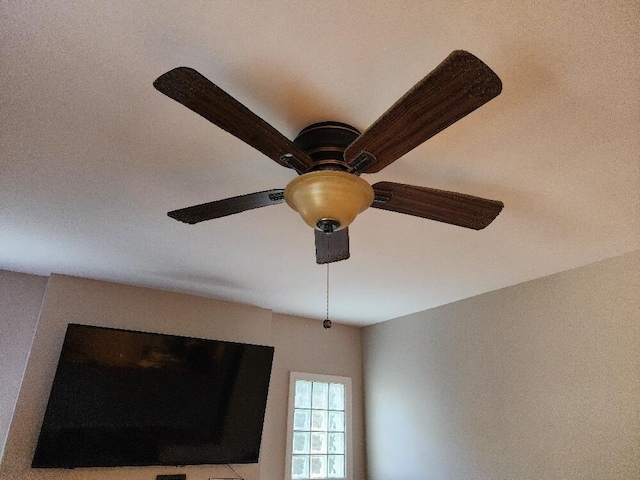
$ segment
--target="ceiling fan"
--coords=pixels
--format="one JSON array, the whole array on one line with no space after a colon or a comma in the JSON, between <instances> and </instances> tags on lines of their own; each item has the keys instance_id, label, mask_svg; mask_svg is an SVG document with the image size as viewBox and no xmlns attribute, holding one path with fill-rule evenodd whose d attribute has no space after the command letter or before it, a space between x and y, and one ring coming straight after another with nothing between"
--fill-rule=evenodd
<instances>
[{"instance_id":1,"label":"ceiling fan","mask_svg":"<svg viewBox=\"0 0 640 480\"><path fill-rule=\"evenodd\" d=\"M469 52L458 50L453 52L439 65L404 95L363 133L348 124L332 121L317 123L307 127L292 141L196 71L186 67L178 67L160 76L152 83L156 89L253 147L281 165L296 171L300 176L291 181L284 189L274 189L206 203L168 212L171 218L192 224L286 201L315 231L316 263L329 263L349 258L348 227L357 214L370 207L407 214L477 230L484 228L496 218L504 206L502 202L459 193L391 182L379 182L371 186L359 174L378 172L414 148L498 95L503 87L500 78L485 64Z\"/></svg>"}]
</instances>

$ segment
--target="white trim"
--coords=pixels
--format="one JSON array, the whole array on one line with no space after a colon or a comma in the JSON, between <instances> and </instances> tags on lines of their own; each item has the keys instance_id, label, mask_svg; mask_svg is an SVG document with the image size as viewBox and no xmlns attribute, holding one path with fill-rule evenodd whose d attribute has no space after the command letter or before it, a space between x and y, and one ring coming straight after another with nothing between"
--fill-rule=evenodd
<instances>
[{"instance_id":1,"label":"white trim","mask_svg":"<svg viewBox=\"0 0 640 480\"><path fill-rule=\"evenodd\" d=\"M345 385L345 459L346 463L345 467L346 471L345 480L352 480L353 476L352 431L352 381L350 377L344 377L331 375L315 374L291 371L290 374L288 404L287 437L285 471L285 480L291 480L292 458L294 404L293 400L295 397L295 384L297 380L302 380L317 381L331 383L340 383Z\"/></svg>"}]
</instances>

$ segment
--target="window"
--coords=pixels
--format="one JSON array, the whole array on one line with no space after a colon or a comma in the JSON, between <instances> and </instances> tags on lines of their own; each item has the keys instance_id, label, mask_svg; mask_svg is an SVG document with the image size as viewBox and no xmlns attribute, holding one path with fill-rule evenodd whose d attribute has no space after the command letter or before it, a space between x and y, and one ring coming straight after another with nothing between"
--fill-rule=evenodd
<instances>
[{"instance_id":1,"label":"window","mask_svg":"<svg viewBox=\"0 0 640 480\"><path fill-rule=\"evenodd\" d=\"M319 479L350 479L352 463L351 458L351 378L292 372L290 380L286 475L288 480Z\"/></svg>"}]
</instances>

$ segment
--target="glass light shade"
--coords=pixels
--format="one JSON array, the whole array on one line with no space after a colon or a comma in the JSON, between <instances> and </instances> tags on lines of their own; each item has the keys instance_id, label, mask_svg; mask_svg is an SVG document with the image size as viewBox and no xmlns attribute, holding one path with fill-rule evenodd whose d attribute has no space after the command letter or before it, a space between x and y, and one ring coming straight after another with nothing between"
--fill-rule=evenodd
<instances>
[{"instance_id":1,"label":"glass light shade","mask_svg":"<svg viewBox=\"0 0 640 480\"><path fill-rule=\"evenodd\" d=\"M288 205L299 213L305 222L314 229L320 230L318 223L323 220L331 220L339 223L337 230L342 230L352 223L356 216L370 206L374 198L373 188L365 181L355 175L339 171L324 170L303 174L290 182L285 189L285 199Z\"/></svg>"}]
</instances>

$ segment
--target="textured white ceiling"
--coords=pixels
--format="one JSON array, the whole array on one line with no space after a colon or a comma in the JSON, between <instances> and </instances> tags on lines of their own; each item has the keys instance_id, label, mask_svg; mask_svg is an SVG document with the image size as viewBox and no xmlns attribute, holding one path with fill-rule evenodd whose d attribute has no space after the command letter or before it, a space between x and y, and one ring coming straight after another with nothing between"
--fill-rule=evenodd
<instances>
[{"instance_id":1,"label":"textured white ceiling","mask_svg":"<svg viewBox=\"0 0 640 480\"><path fill-rule=\"evenodd\" d=\"M198 294L315 318L325 316L326 267L315 265L313 233L285 203L191 226L167 218L166 211L231 196L285 186L294 174L152 88L154 78L176 66L194 67L291 139L310 122L340 120L364 130L398 98L456 48L476 54L501 77L504 87L500 96L375 175L364 176L370 183L386 180L451 190L503 201L506 208L492 225L479 232L370 208L351 227L351 259L330 266L330 315L334 320L364 326L564 270L640 248L640 8L637 1L565 2L463 1L183 1L68 1L0 2L0 53L0 268L40 274L55 272Z\"/></svg>"}]
</instances>

